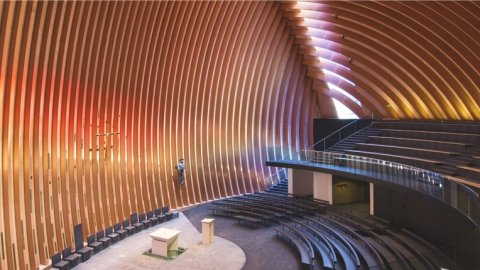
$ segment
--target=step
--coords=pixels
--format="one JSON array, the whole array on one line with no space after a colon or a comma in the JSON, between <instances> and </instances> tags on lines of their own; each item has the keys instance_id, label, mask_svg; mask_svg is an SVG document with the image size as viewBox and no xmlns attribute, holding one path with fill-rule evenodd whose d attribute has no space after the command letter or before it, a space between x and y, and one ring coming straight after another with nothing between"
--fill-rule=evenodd
<instances>
[{"instance_id":1,"label":"step","mask_svg":"<svg viewBox=\"0 0 480 270\"><path fill-rule=\"evenodd\" d=\"M456 175L457 171L457 169L448 167L440 167L436 166L431 168L432 171L440 174L447 175L451 176Z\"/></svg>"},{"instance_id":2,"label":"step","mask_svg":"<svg viewBox=\"0 0 480 270\"><path fill-rule=\"evenodd\" d=\"M415 121L392 121L390 122L374 122L371 126L375 128L386 129L415 130L422 131L450 132L467 133L480 133L480 125L471 123L453 122L437 122Z\"/></svg>"}]
</instances>

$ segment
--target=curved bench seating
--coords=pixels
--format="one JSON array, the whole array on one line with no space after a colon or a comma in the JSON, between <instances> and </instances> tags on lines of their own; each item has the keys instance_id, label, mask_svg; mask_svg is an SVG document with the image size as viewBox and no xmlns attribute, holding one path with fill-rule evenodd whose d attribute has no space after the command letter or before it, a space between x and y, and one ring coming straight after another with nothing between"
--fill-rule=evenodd
<instances>
[{"instance_id":1,"label":"curved bench seating","mask_svg":"<svg viewBox=\"0 0 480 270\"><path fill-rule=\"evenodd\" d=\"M388 228L389 226L388 221L385 220L374 216L368 215L366 218L366 215L355 212L351 210L349 211L340 208L336 208L333 210L331 210L327 213L331 214L335 214L347 218L348 221L352 221L356 223L356 224L360 224L372 228Z\"/></svg>"},{"instance_id":2,"label":"curved bench seating","mask_svg":"<svg viewBox=\"0 0 480 270\"><path fill-rule=\"evenodd\" d=\"M431 122L427 121L377 121L372 124L372 128L381 129L394 129L409 130L426 131L447 132L471 133L480 133L480 125L478 125L478 122L467 122L463 121L461 122L451 121L453 122L445 121L440 122L436 121Z\"/></svg>"},{"instance_id":3,"label":"curved bench seating","mask_svg":"<svg viewBox=\"0 0 480 270\"><path fill-rule=\"evenodd\" d=\"M231 198L223 200L232 204L243 204L248 205L254 207L258 207L261 209L269 210L278 213L283 213L288 216L290 216L299 215L293 211L286 209L281 208L274 205L266 204L258 201L247 199L241 199L239 200L234 198Z\"/></svg>"},{"instance_id":4,"label":"curved bench seating","mask_svg":"<svg viewBox=\"0 0 480 270\"><path fill-rule=\"evenodd\" d=\"M233 215L233 217L237 219L240 224L243 221L245 223L251 224L257 226L258 226L261 221L262 223L262 220L251 216L237 215Z\"/></svg>"},{"instance_id":5,"label":"curved bench seating","mask_svg":"<svg viewBox=\"0 0 480 270\"><path fill-rule=\"evenodd\" d=\"M435 247L424 239L406 229L403 228L399 230L406 236L410 238L414 241L420 245L424 246L429 251L423 253L424 256L435 265L436 269L439 269L445 259L445 257L441 254L438 251Z\"/></svg>"},{"instance_id":6,"label":"curved bench seating","mask_svg":"<svg viewBox=\"0 0 480 270\"><path fill-rule=\"evenodd\" d=\"M411 265L410 259L414 257L412 253L407 250L396 242L389 238L388 236L380 235L373 231L369 231L370 235L383 246L387 249L396 257L396 261L393 263L396 265L403 265L403 269L408 269L412 270L416 269Z\"/></svg>"},{"instance_id":7,"label":"curved bench seating","mask_svg":"<svg viewBox=\"0 0 480 270\"><path fill-rule=\"evenodd\" d=\"M312 245L315 249L322 259L322 263L324 268L332 269L336 269L336 264L338 263L336 255L335 250L329 241L315 228L298 220L294 220L296 226L300 226L306 231L311 234L313 239L310 239Z\"/></svg>"},{"instance_id":8,"label":"curved bench seating","mask_svg":"<svg viewBox=\"0 0 480 270\"><path fill-rule=\"evenodd\" d=\"M275 198L271 198L266 196L259 196L255 194L249 194L251 195L246 195L242 196L242 197L257 201L266 202L264 201L270 202L276 205L281 205L281 206L296 212L303 214L308 213L315 210L316 209L312 209L305 207L307 206L295 204L288 201Z\"/></svg>"},{"instance_id":9,"label":"curved bench seating","mask_svg":"<svg viewBox=\"0 0 480 270\"><path fill-rule=\"evenodd\" d=\"M342 222L349 224L354 228L357 228L364 232L367 235L371 237L375 240L379 242L382 247L381 249L377 244L375 247L368 241L364 241L371 249L376 250L377 260L381 256L377 253L381 251L386 254L385 247L391 254L385 257L389 257L388 263L400 264L404 265L403 268L409 268L410 266L406 262L410 259L418 255L413 253L395 241L393 241L386 236L380 235L374 232L373 228L378 228L377 223L372 223L366 219L362 219L359 217L354 215L350 215L350 217L339 215L339 213L333 214L330 211L331 217L336 217L330 220L327 216L322 218L328 219L337 224L339 227L348 229L348 227L341 223L335 218L342 220ZM395 258L389 256L394 254ZM386 229L384 228L379 230Z\"/></svg>"},{"instance_id":10,"label":"curved bench seating","mask_svg":"<svg viewBox=\"0 0 480 270\"><path fill-rule=\"evenodd\" d=\"M300 233L294 228L288 225L283 223L282 225L282 229L274 228L278 235L279 233L284 236L293 243L299 252L301 257L302 264L312 267L314 263L314 253L313 248L308 240ZM287 228L287 231L284 229Z\"/></svg>"},{"instance_id":11,"label":"curved bench seating","mask_svg":"<svg viewBox=\"0 0 480 270\"><path fill-rule=\"evenodd\" d=\"M466 149L472 146L472 143L455 142L435 140L424 139L408 138L397 137L377 136L369 136L367 142L376 144L389 145L401 146L405 147L422 148L427 147L430 149L448 151L461 151Z\"/></svg>"},{"instance_id":12,"label":"curved bench seating","mask_svg":"<svg viewBox=\"0 0 480 270\"><path fill-rule=\"evenodd\" d=\"M401 270L418 269L433 269L442 264L436 263L436 257L430 255L430 247L422 243L418 244L414 238L410 237L406 240L393 233L395 229L390 228L390 224L384 220L362 213L356 213L328 207L325 215L317 212L313 215L309 215L309 211L302 210L301 205L306 201L306 205L326 207L323 203L310 201L304 198L299 199L266 192L235 197L212 202L214 206L211 210L220 214L236 218L241 222L250 223L254 225L262 223L266 225L273 223L280 223L282 228L275 228L277 236L287 240L296 247L301 257L302 263L311 267L317 261L322 269L344 269L348 270L369 269L397 269ZM421 251L417 251L417 247L422 247ZM292 222L286 224L281 220ZM271 221L264 222L267 218Z\"/></svg>"},{"instance_id":13,"label":"curved bench seating","mask_svg":"<svg viewBox=\"0 0 480 270\"><path fill-rule=\"evenodd\" d=\"M429 249L417 241L416 241L404 234L402 234L391 229L385 230L385 232L393 239L397 242L402 244L413 253L416 254L416 257L423 262L423 268L431 270L440 269L442 266L435 264L437 263L426 255L432 251Z\"/></svg>"},{"instance_id":14,"label":"curved bench seating","mask_svg":"<svg viewBox=\"0 0 480 270\"><path fill-rule=\"evenodd\" d=\"M367 231L372 229L373 228L368 225L366 225L362 223L356 221L348 217L347 217L335 212L328 212L328 215L330 219L340 221L344 223L349 225L354 228L361 231ZM323 216L319 216L322 217L323 219Z\"/></svg>"},{"instance_id":15,"label":"curved bench seating","mask_svg":"<svg viewBox=\"0 0 480 270\"><path fill-rule=\"evenodd\" d=\"M384 246L382 245L374 239L370 237L364 237L365 241L369 242L370 245L374 247L386 262L384 266L395 270L399 269L403 270L402 266L397 264L397 257L388 249Z\"/></svg>"},{"instance_id":16,"label":"curved bench seating","mask_svg":"<svg viewBox=\"0 0 480 270\"><path fill-rule=\"evenodd\" d=\"M326 215L322 216L316 216L319 218L323 218L326 223L340 230L350 237L350 241L352 242L352 246L358 251L363 258L369 268L376 266L380 266L379 269L385 269L381 266L385 264L385 262L378 252L369 242L365 241L363 237L358 233L356 232L354 228L330 218Z\"/></svg>"},{"instance_id":17,"label":"curved bench seating","mask_svg":"<svg viewBox=\"0 0 480 270\"><path fill-rule=\"evenodd\" d=\"M430 131L413 130L393 129L381 129L381 136L398 137L412 138L421 139L425 139L455 142L464 143L473 143L477 142L480 138L479 134L467 133L446 132Z\"/></svg>"},{"instance_id":18,"label":"curved bench seating","mask_svg":"<svg viewBox=\"0 0 480 270\"><path fill-rule=\"evenodd\" d=\"M271 215L277 217L283 217L284 215L277 212L265 209L258 207L260 205L255 204L245 203L233 203L229 202L223 203L221 201L217 202L212 203L217 206L233 208L240 210L253 211L257 211L263 214L267 215Z\"/></svg>"},{"instance_id":19,"label":"curved bench seating","mask_svg":"<svg viewBox=\"0 0 480 270\"><path fill-rule=\"evenodd\" d=\"M395 155L404 156L409 156L428 159L433 160L433 159L440 160L444 160L452 156L457 156L458 154L457 152L437 150L425 148L425 146L418 148L384 144L362 143L358 143L355 148L355 150L365 151Z\"/></svg>"},{"instance_id":20,"label":"curved bench seating","mask_svg":"<svg viewBox=\"0 0 480 270\"><path fill-rule=\"evenodd\" d=\"M304 201L291 198L284 196L271 195L268 193L256 193L252 194L249 194L244 196L251 197L255 197L280 203L284 203L291 206L295 207L297 209L303 209L307 211L305 212L309 212L313 213L318 212L322 210L324 206L320 205L319 204L312 201Z\"/></svg>"},{"instance_id":21,"label":"curved bench seating","mask_svg":"<svg viewBox=\"0 0 480 270\"><path fill-rule=\"evenodd\" d=\"M249 217L259 220L255 222L257 226L257 223L261 223L267 225L277 220L279 218L273 214L275 213L269 212L259 211L259 209L256 209L239 205L223 205L217 204L215 208L211 208L212 214L218 216L222 215L230 217L241 216ZM243 219L246 220L248 219Z\"/></svg>"},{"instance_id":22,"label":"curved bench seating","mask_svg":"<svg viewBox=\"0 0 480 270\"><path fill-rule=\"evenodd\" d=\"M355 269L361 266L361 262L359 257L356 251L348 241L339 233L334 229L329 226L318 221L313 218L305 217L307 224L311 223L318 227L327 233L326 237L330 236L334 238L329 242L337 247L338 251L341 253L347 269ZM339 245L338 242L341 242L342 245Z\"/></svg>"},{"instance_id":23,"label":"curved bench seating","mask_svg":"<svg viewBox=\"0 0 480 270\"><path fill-rule=\"evenodd\" d=\"M480 169L479 167L463 166L457 166L458 170L458 174L462 176L467 177L470 179L479 179L480 177Z\"/></svg>"}]
</instances>

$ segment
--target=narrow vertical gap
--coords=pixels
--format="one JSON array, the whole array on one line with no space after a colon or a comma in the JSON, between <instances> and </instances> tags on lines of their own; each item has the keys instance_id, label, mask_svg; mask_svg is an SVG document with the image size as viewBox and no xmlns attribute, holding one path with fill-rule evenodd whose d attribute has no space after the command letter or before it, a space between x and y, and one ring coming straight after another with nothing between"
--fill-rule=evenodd
<instances>
[{"instance_id":1,"label":"narrow vertical gap","mask_svg":"<svg viewBox=\"0 0 480 270\"><path fill-rule=\"evenodd\" d=\"M43 192L40 192L40 198L42 198L42 200L40 200L40 209L41 211L40 210L41 218L45 217L44 216L44 211L45 213L43 198Z\"/></svg>"},{"instance_id":2,"label":"narrow vertical gap","mask_svg":"<svg viewBox=\"0 0 480 270\"><path fill-rule=\"evenodd\" d=\"M17 269L16 260L15 248L15 244L13 242L12 244L12 250L13 258L14 268L15 270Z\"/></svg>"},{"instance_id":3,"label":"narrow vertical gap","mask_svg":"<svg viewBox=\"0 0 480 270\"><path fill-rule=\"evenodd\" d=\"M22 247L24 251L26 246L25 243L26 241L24 240L26 240L24 228L24 221L22 220L20 220L21 224L21 229L22 243Z\"/></svg>"},{"instance_id":4,"label":"narrow vertical gap","mask_svg":"<svg viewBox=\"0 0 480 270\"><path fill-rule=\"evenodd\" d=\"M33 212L33 192L31 188L29 190L30 208L30 214L34 213Z\"/></svg>"},{"instance_id":5,"label":"narrow vertical gap","mask_svg":"<svg viewBox=\"0 0 480 270\"><path fill-rule=\"evenodd\" d=\"M5 245L3 233L4 232L0 233L0 236L2 248L2 260L5 260Z\"/></svg>"},{"instance_id":6,"label":"narrow vertical gap","mask_svg":"<svg viewBox=\"0 0 480 270\"><path fill-rule=\"evenodd\" d=\"M38 242L38 241L35 229L33 229L34 246L34 253L37 254L38 252L37 248Z\"/></svg>"}]
</instances>

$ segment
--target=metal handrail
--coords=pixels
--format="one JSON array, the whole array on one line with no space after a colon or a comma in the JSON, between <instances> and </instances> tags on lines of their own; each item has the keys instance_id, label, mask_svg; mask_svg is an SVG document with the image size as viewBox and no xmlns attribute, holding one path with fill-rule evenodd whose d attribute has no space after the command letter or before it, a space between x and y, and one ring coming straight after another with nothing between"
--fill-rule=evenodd
<instances>
[{"instance_id":1,"label":"metal handrail","mask_svg":"<svg viewBox=\"0 0 480 270\"><path fill-rule=\"evenodd\" d=\"M424 169L413 166L390 161L367 157L340 153L310 150L301 150L298 152L286 147L281 146L279 147L267 147L267 153L276 148L280 156L285 156L280 152L289 152L293 158L278 158L277 155L272 156L266 160L270 162L281 161L290 161L295 164L298 162L306 162L310 165L319 167L326 166L332 170L332 166L347 167L352 174L361 174L371 172L377 173L373 176L381 180L404 186L420 192L444 202L462 213L480 228L480 195L472 189L462 183L456 181L448 176L440 174ZM445 193L449 190L452 182L458 185L457 191L466 196L467 204L453 204ZM383 177L388 174L387 178Z\"/></svg>"},{"instance_id":2,"label":"metal handrail","mask_svg":"<svg viewBox=\"0 0 480 270\"><path fill-rule=\"evenodd\" d=\"M280 173L280 172L288 170L286 169L288 168L283 168L279 170L278 169L276 173L272 174L264 180L269 181L270 181L270 182L273 186L274 182L273 180L274 176L281 174ZM281 180L277 181L277 184L279 181Z\"/></svg>"},{"instance_id":3,"label":"metal handrail","mask_svg":"<svg viewBox=\"0 0 480 270\"><path fill-rule=\"evenodd\" d=\"M373 121L374 119L374 115L373 113L370 115L366 115L361 118L357 119L356 120L351 122L337 130L333 132L327 136L313 144L307 149L304 150L312 150L314 147L322 142L323 142L324 145L323 150L327 149L326 148L326 140L334 135L338 133L338 135L341 131L350 126L353 125L362 120L366 120L366 119L370 120L370 125ZM354 133L357 131L359 130L355 130Z\"/></svg>"}]
</instances>

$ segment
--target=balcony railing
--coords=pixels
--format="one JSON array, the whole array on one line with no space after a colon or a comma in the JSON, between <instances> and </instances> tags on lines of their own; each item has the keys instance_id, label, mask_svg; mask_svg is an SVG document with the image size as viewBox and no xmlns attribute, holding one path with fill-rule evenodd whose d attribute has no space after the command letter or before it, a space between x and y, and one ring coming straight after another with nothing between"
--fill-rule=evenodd
<instances>
[{"instance_id":1,"label":"balcony railing","mask_svg":"<svg viewBox=\"0 0 480 270\"><path fill-rule=\"evenodd\" d=\"M357 119L349 123L337 130L333 132L327 136L316 142L307 149L309 150L324 151L330 147L340 142L350 136L367 127L373 123L374 119L374 114L372 113L371 115L367 115L359 119Z\"/></svg>"},{"instance_id":2,"label":"balcony railing","mask_svg":"<svg viewBox=\"0 0 480 270\"><path fill-rule=\"evenodd\" d=\"M389 182L403 186L415 190L442 201L458 210L474 221L478 226L480 223L480 201L479 194L465 185L455 182L440 174L423 169L399 163L367 157L339 153L331 152L308 150L297 150L286 147L267 147L267 162L278 162L316 167L331 170L341 171L347 173L366 176L375 179Z\"/></svg>"}]
</instances>

